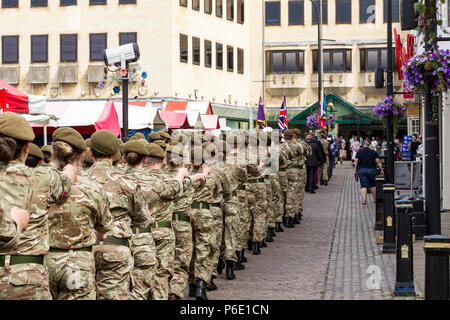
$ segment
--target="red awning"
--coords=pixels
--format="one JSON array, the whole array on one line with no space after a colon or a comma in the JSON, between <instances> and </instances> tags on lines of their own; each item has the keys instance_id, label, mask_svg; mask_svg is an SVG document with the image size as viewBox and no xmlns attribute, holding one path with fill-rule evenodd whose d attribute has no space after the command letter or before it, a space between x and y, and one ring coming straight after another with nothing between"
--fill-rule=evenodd
<instances>
[{"instance_id":1,"label":"red awning","mask_svg":"<svg viewBox=\"0 0 450 320\"><path fill-rule=\"evenodd\" d=\"M24 113L28 114L30 110L29 109L29 99L28 95L15 88L4 81L0 79L0 107L5 111L11 111L19 113Z\"/></svg>"},{"instance_id":2,"label":"red awning","mask_svg":"<svg viewBox=\"0 0 450 320\"><path fill-rule=\"evenodd\" d=\"M171 129L190 128L190 127L186 113L168 111L164 110L161 110L160 113L161 118L165 121L169 129Z\"/></svg>"},{"instance_id":3,"label":"red awning","mask_svg":"<svg viewBox=\"0 0 450 320\"><path fill-rule=\"evenodd\" d=\"M200 115L201 118L203 129L208 130L220 129L220 126L219 119L218 115Z\"/></svg>"},{"instance_id":4,"label":"red awning","mask_svg":"<svg viewBox=\"0 0 450 320\"><path fill-rule=\"evenodd\" d=\"M182 111L188 113L192 112L193 111L197 111L201 114L208 114L212 115L213 113L211 103L208 101L168 101L163 104L163 109L167 111Z\"/></svg>"}]
</instances>

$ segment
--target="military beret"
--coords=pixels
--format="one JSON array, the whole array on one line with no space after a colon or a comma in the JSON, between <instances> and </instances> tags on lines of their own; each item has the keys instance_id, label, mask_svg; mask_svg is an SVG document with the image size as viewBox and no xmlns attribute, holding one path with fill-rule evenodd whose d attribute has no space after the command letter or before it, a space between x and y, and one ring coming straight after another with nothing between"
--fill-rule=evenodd
<instances>
[{"instance_id":1,"label":"military beret","mask_svg":"<svg viewBox=\"0 0 450 320\"><path fill-rule=\"evenodd\" d=\"M154 143L158 145L163 149L165 150L167 147L166 143L162 140L157 140L152 143Z\"/></svg>"},{"instance_id":2,"label":"military beret","mask_svg":"<svg viewBox=\"0 0 450 320\"><path fill-rule=\"evenodd\" d=\"M294 130L293 128L293 133L299 137L300 138L302 137L302 133L301 133L300 129L296 128Z\"/></svg>"},{"instance_id":3,"label":"military beret","mask_svg":"<svg viewBox=\"0 0 450 320\"><path fill-rule=\"evenodd\" d=\"M191 149L190 155L191 157L191 162L196 163L203 163L203 161L205 158L205 154L203 148L200 146L196 146L192 148Z\"/></svg>"},{"instance_id":4,"label":"military beret","mask_svg":"<svg viewBox=\"0 0 450 320\"><path fill-rule=\"evenodd\" d=\"M167 132L161 131L163 132L159 132L160 136L163 138L167 139L171 139L171 137Z\"/></svg>"},{"instance_id":5,"label":"military beret","mask_svg":"<svg viewBox=\"0 0 450 320\"><path fill-rule=\"evenodd\" d=\"M140 139L136 136L131 136L133 137L130 137L128 141L134 141Z\"/></svg>"},{"instance_id":6,"label":"military beret","mask_svg":"<svg viewBox=\"0 0 450 320\"><path fill-rule=\"evenodd\" d=\"M193 144L195 146L201 146L202 142L202 140L200 136L198 135L192 135L190 138L191 144Z\"/></svg>"},{"instance_id":7,"label":"military beret","mask_svg":"<svg viewBox=\"0 0 450 320\"><path fill-rule=\"evenodd\" d=\"M149 154L147 155L150 157L165 159L165 153L161 147L154 143L149 143L146 147Z\"/></svg>"},{"instance_id":8,"label":"military beret","mask_svg":"<svg viewBox=\"0 0 450 320\"><path fill-rule=\"evenodd\" d=\"M151 134L150 132L149 139L152 143L153 142L157 140L161 140L161 137L159 133L157 132L152 132Z\"/></svg>"},{"instance_id":9,"label":"military beret","mask_svg":"<svg viewBox=\"0 0 450 320\"><path fill-rule=\"evenodd\" d=\"M149 154L144 144L139 140L135 141L137 140L133 141L130 141L126 142L123 146L123 153L126 154L132 152L134 152L140 155L146 156L150 155Z\"/></svg>"},{"instance_id":10,"label":"military beret","mask_svg":"<svg viewBox=\"0 0 450 320\"><path fill-rule=\"evenodd\" d=\"M44 152L51 153L52 151L52 147L49 145L43 145L45 146L41 147L41 150L44 154Z\"/></svg>"},{"instance_id":11,"label":"military beret","mask_svg":"<svg viewBox=\"0 0 450 320\"><path fill-rule=\"evenodd\" d=\"M36 138L32 128L26 120L21 116L13 112L6 112L0 115L0 134L16 139L26 141L32 141Z\"/></svg>"},{"instance_id":12,"label":"military beret","mask_svg":"<svg viewBox=\"0 0 450 320\"><path fill-rule=\"evenodd\" d=\"M36 145L32 143L30 143L29 146L29 155L33 156L37 158L42 159L44 158L44 156L40 148Z\"/></svg>"},{"instance_id":13,"label":"military beret","mask_svg":"<svg viewBox=\"0 0 450 320\"><path fill-rule=\"evenodd\" d=\"M119 152L120 148L119 143L117 138L111 131L103 129L96 132L91 136L91 149L92 149L101 154L107 156L112 156Z\"/></svg>"},{"instance_id":14,"label":"military beret","mask_svg":"<svg viewBox=\"0 0 450 320\"><path fill-rule=\"evenodd\" d=\"M91 143L91 138L89 138L85 140L87 148L89 148Z\"/></svg>"},{"instance_id":15,"label":"military beret","mask_svg":"<svg viewBox=\"0 0 450 320\"><path fill-rule=\"evenodd\" d=\"M182 144L178 141L172 141L168 144L171 146L179 145Z\"/></svg>"},{"instance_id":16,"label":"military beret","mask_svg":"<svg viewBox=\"0 0 450 320\"><path fill-rule=\"evenodd\" d=\"M93 164L94 162L94 160L91 155L89 151L90 150L86 150L83 154L83 160L81 160L85 163L89 164Z\"/></svg>"},{"instance_id":17,"label":"military beret","mask_svg":"<svg viewBox=\"0 0 450 320\"><path fill-rule=\"evenodd\" d=\"M139 139L146 139L144 134L140 133L142 132L138 132L133 135Z\"/></svg>"},{"instance_id":18,"label":"military beret","mask_svg":"<svg viewBox=\"0 0 450 320\"><path fill-rule=\"evenodd\" d=\"M80 150L85 151L87 150L87 146L85 141L81 135L81 134L76 131L75 129L68 127L61 127L54 131L53 136L53 141L63 141L76 148Z\"/></svg>"},{"instance_id":19,"label":"military beret","mask_svg":"<svg viewBox=\"0 0 450 320\"><path fill-rule=\"evenodd\" d=\"M211 145L211 142L207 141L202 143L202 148L205 149L210 145Z\"/></svg>"},{"instance_id":20,"label":"military beret","mask_svg":"<svg viewBox=\"0 0 450 320\"><path fill-rule=\"evenodd\" d=\"M184 152L182 147L178 145L169 145L166 149L166 153L173 153L178 155L183 158Z\"/></svg>"},{"instance_id":21,"label":"military beret","mask_svg":"<svg viewBox=\"0 0 450 320\"><path fill-rule=\"evenodd\" d=\"M122 156L121 151L120 153L120 149L118 152L113 155L112 160L114 162L116 162L120 160Z\"/></svg>"},{"instance_id":22,"label":"military beret","mask_svg":"<svg viewBox=\"0 0 450 320\"><path fill-rule=\"evenodd\" d=\"M284 132L284 137L288 139L292 138L294 134L293 130L289 129Z\"/></svg>"}]
</instances>

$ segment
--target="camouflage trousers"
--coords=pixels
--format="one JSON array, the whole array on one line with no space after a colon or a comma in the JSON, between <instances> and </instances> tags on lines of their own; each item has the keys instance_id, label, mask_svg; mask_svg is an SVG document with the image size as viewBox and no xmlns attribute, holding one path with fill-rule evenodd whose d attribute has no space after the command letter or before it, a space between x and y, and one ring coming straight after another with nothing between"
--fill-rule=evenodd
<instances>
[{"instance_id":1,"label":"camouflage trousers","mask_svg":"<svg viewBox=\"0 0 450 320\"><path fill-rule=\"evenodd\" d=\"M280 194L280 210L276 216L276 222L282 222L282 218L285 217L286 209L285 211L286 201L286 194L288 186L288 179L286 173L286 171L279 171L278 176L279 174Z\"/></svg>"},{"instance_id":2,"label":"camouflage trousers","mask_svg":"<svg viewBox=\"0 0 450 320\"><path fill-rule=\"evenodd\" d=\"M169 294L176 295L179 299L184 299L184 291L188 284L189 274L189 268L192 257L193 247L193 235L191 222L174 220L172 226L175 233L175 251L174 270L173 275L169 282Z\"/></svg>"},{"instance_id":3,"label":"camouflage trousers","mask_svg":"<svg viewBox=\"0 0 450 320\"><path fill-rule=\"evenodd\" d=\"M268 175L265 178L266 194L267 204L265 222L264 233L264 237L266 237L268 228L273 222L273 226L274 224L274 212L273 203L274 199L273 195L272 184L270 179Z\"/></svg>"},{"instance_id":4,"label":"camouflage trousers","mask_svg":"<svg viewBox=\"0 0 450 320\"><path fill-rule=\"evenodd\" d=\"M67 252L49 252L45 257L44 262L48 269L50 290L54 300L96 300L97 290L95 279L95 262L93 253L84 251L69 251Z\"/></svg>"},{"instance_id":5,"label":"camouflage trousers","mask_svg":"<svg viewBox=\"0 0 450 320\"><path fill-rule=\"evenodd\" d=\"M97 292L97 300L128 300L130 297L130 292L132 283L133 257L129 248L122 245L100 245L92 247L95 261Z\"/></svg>"},{"instance_id":6,"label":"camouflage trousers","mask_svg":"<svg viewBox=\"0 0 450 320\"><path fill-rule=\"evenodd\" d=\"M214 218L213 226L214 226L213 232L214 234L213 241L214 239L213 246L213 257L211 261L212 268L212 275L216 276L218 275L217 271L217 267L220 257L223 240L223 235L224 221L222 207L216 207L210 206L210 210Z\"/></svg>"},{"instance_id":7,"label":"camouflage trousers","mask_svg":"<svg viewBox=\"0 0 450 320\"><path fill-rule=\"evenodd\" d=\"M287 169L288 184L286 194L286 217L294 218L294 215L298 213L299 203L299 180L298 169L294 168Z\"/></svg>"},{"instance_id":8,"label":"camouflage trousers","mask_svg":"<svg viewBox=\"0 0 450 320\"><path fill-rule=\"evenodd\" d=\"M195 283L195 279L201 279L208 283L210 282L213 268L211 262L213 258L214 254L213 246L216 241L215 239L214 226L214 219L213 214L210 210L205 208L199 209L190 208L190 213L193 235L193 252L190 266L189 277L190 283Z\"/></svg>"},{"instance_id":9,"label":"camouflage trousers","mask_svg":"<svg viewBox=\"0 0 450 320\"><path fill-rule=\"evenodd\" d=\"M154 286L152 293L152 300L168 300L169 292L169 281L173 274L174 270L175 248L175 235L172 228L154 228L152 231L153 237L155 242L158 265L155 277Z\"/></svg>"},{"instance_id":10,"label":"camouflage trousers","mask_svg":"<svg viewBox=\"0 0 450 320\"><path fill-rule=\"evenodd\" d=\"M298 201L299 199L298 205L298 209L297 213L302 213L303 211L303 205L305 192L306 180L306 167L302 167L304 168L299 169L299 180Z\"/></svg>"},{"instance_id":11,"label":"camouflage trousers","mask_svg":"<svg viewBox=\"0 0 450 320\"><path fill-rule=\"evenodd\" d=\"M282 193L278 174L272 174L271 176L270 174L270 179L272 191L272 206L273 214L270 220L269 221L269 227L274 228L276 222L281 222L282 220L283 204L281 197L282 199Z\"/></svg>"},{"instance_id":12,"label":"camouflage trousers","mask_svg":"<svg viewBox=\"0 0 450 320\"><path fill-rule=\"evenodd\" d=\"M130 240L130 248L134 261L134 265L132 273L133 284L130 296L130 300L151 300L151 293L154 287L155 277L157 271L158 263L156 253L156 247L152 233L146 232L137 233L132 236Z\"/></svg>"},{"instance_id":13,"label":"camouflage trousers","mask_svg":"<svg viewBox=\"0 0 450 320\"><path fill-rule=\"evenodd\" d=\"M223 206L224 212L224 260L228 260L232 261L237 262L236 251L240 250L240 233L239 226L240 222L239 201L237 193L233 192L234 195L230 201L226 201Z\"/></svg>"},{"instance_id":14,"label":"camouflage trousers","mask_svg":"<svg viewBox=\"0 0 450 320\"><path fill-rule=\"evenodd\" d=\"M49 285L48 271L45 265L35 264L30 263L28 264L19 264L0 268L0 300L52 300Z\"/></svg>"},{"instance_id":15,"label":"camouflage trousers","mask_svg":"<svg viewBox=\"0 0 450 320\"><path fill-rule=\"evenodd\" d=\"M329 158L330 157L326 156L326 161L321 167L321 173L320 180L324 181L328 181L328 172L329 162Z\"/></svg>"},{"instance_id":16,"label":"camouflage trousers","mask_svg":"<svg viewBox=\"0 0 450 320\"><path fill-rule=\"evenodd\" d=\"M265 236L266 216L268 204L266 190L266 185L263 181L262 183L250 183L246 184L247 190L254 195L254 204L250 208L251 213L252 217L252 242L262 242Z\"/></svg>"},{"instance_id":17,"label":"camouflage trousers","mask_svg":"<svg viewBox=\"0 0 450 320\"><path fill-rule=\"evenodd\" d=\"M241 250L247 248L247 243L249 239L250 229L252 219L250 210L249 209L250 205L247 191L245 190L237 190L238 201L239 209L239 223L237 231L238 233L238 241L239 241L237 250ZM251 200L254 205L254 195Z\"/></svg>"}]
</instances>

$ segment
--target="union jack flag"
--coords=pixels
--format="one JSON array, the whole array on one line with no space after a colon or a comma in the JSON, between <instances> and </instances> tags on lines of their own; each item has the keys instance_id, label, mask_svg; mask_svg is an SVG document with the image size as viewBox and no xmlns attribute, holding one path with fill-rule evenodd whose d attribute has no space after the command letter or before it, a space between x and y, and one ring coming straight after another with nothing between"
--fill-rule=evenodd
<instances>
[{"instance_id":1,"label":"union jack flag","mask_svg":"<svg viewBox=\"0 0 450 320\"><path fill-rule=\"evenodd\" d=\"M284 131L288 129L287 112L286 102L286 98L284 97L282 105L280 110L280 114L278 124L278 128L283 134L284 132Z\"/></svg>"}]
</instances>

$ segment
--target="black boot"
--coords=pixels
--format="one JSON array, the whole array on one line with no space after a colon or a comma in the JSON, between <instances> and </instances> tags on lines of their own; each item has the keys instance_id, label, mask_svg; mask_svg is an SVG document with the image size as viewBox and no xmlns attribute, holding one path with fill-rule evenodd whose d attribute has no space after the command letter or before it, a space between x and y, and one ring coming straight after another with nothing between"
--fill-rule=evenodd
<instances>
[{"instance_id":1,"label":"black boot","mask_svg":"<svg viewBox=\"0 0 450 320\"><path fill-rule=\"evenodd\" d=\"M242 249L240 253L241 257L241 262L244 263L248 261L246 257L245 256L245 249Z\"/></svg>"},{"instance_id":2,"label":"black boot","mask_svg":"<svg viewBox=\"0 0 450 320\"><path fill-rule=\"evenodd\" d=\"M300 224L299 215L297 214L295 214L293 220L292 219L293 224Z\"/></svg>"},{"instance_id":3,"label":"black boot","mask_svg":"<svg viewBox=\"0 0 450 320\"><path fill-rule=\"evenodd\" d=\"M264 248L268 246L267 245L264 240L260 243L260 248Z\"/></svg>"},{"instance_id":4,"label":"black boot","mask_svg":"<svg viewBox=\"0 0 450 320\"><path fill-rule=\"evenodd\" d=\"M236 251L237 261L238 259L237 263L234 263L233 270L244 270L245 268L246 267L242 264L240 251Z\"/></svg>"},{"instance_id":5,"label":"black boot","mask_svg":"<svg viewBox=\"0 0 450 320\"><path fill-rule=\"evenodd\" d=\"M248 242L248 249L250 252L253 248L253 243L250 239Z\"/></svg>"},{"instance_id":6,"label":"black boot","mask_svg":"<svg viewBox=\"0 0 450 320\"><path fill-rule=\"evenodd\" d=\"M326 181L328 180L324 181L324 185L327 186L328 185L328 181Z\"/></svg>"},{"instance_id":7,"label":"black boot","mask_svg":"<svg viewBox=\"0 0 450 320\"><path fill-rule=\"evenodd\" d=\"M300 212L299 214L298 212L298 218L301 222L303 216L304 215Z\"/></svg>"},{"instance_id":8,"label":"black boot","mask_svg":"<svg viewBox=\"0 0 450 320\"><path fill-rule=\"evenodd\" d=\"M206 292L206 289L207 285L205 281L201 279L197 279L195 292L195 296L196 300L208 300Z\"/></svg>"},{"instance_id":9,"label":"black boot","mask_svg":"<svg viewBox=\"0 0 450 320\"><path fill-rule=\"evenodd\" d=\"M254 242L253 245L253 253L254 255L258 255L262 252L260 250L260 246L259 242Z\"/></svg>"},{"instance_id":10,"label":"black boot","mask_svg":"<svg viewBox=\"0 0 450 320\"><path fill-rule=\"evenodd\" d=\"M207 284L207 291L214 291L218 289L217 285L212 281L216 278L214 275L211 278L211 280L209 284L208 286Z\"/></svg>"},{"instance_id":11,"label":"black boot","mask_svg":"<svg viewBox=\"0 0 450 320\"><path fill-rule=\"evenodd\" d=\"M293 223L292 224L292 219L291 217L287 217L286 220L285 227L288 228L293 228L295 227Z\"/></svg>"},{"instance_id":12,"label":"black boot","mask_svg":"<svg viewBox=\"0 0 450 320\"><path fill-rule=\"evenodd\" d=\"M233 280L237 277L234 275L233 268L234 262L230 260L226 260L226 278L229 280Z\"/></svg>"},{"instance_id":13,"label":"black boot","mask_svg":"<svg viewBox=\"0 0 450 320\"><path fill-rule=\"evenodd\" d=\"M272 236L272 237L276 237L276 233L274 228L270 228L269 230Z\"/></svg>"},{"instance_id":14,"label":"black boot","mask_svg":"<svg viewBox=\"0 0 450 320\"><path fill-rule=\"evenodd\" d=\"M220 274L221 275L225 266L225 264L223 260L223 259L220 258L218 262L217 269L218 274Z\"/></svg>"},{"instance_id":15,"label":"black boot","mask_svg":"<svg viewBox=\"0 0 450 320\"><path fill-rule=\"evenodd\" d=\"M196 284L191 284L193 283L189 284L189 297L195 297L196 288Z\"/></svg>"},{"instance_id":16,"label":"black boot","mask_svg":"<svg viewBox=\"0 0 450 320\"><path fill-rule=\"evenodd\" d=\"M270 229L268 229L266 237L266 241L269 242L273 242L271 230L270 232Z\"/></svg>"},{"instance_id":17,"label":"black boot","mask_svg":"<svg viewBox=\"0 0 450 320\"><path fill-rule=\"evenodd\" d=\"M320 180L320 185L323 185L324 183L324 181L322 180Z\"/></svg>"},{"instance_id":18,"label":"black boot","mask_svg":"<svg viewBox=\"0 0 450 320\"><path fill-rule=\"evenodd\" d=\"M284 232L284 230L281 226L281 222L277 222L276 224L275 231L278 232Z\"/></svg>"}]
</instances>

